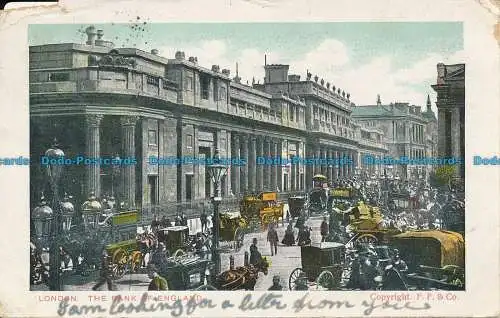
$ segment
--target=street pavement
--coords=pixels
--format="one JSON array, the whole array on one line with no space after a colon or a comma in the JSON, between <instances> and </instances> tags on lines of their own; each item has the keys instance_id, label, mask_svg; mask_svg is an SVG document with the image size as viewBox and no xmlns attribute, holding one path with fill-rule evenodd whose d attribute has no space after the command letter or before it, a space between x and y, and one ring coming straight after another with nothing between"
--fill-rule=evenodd
<instances>
[{"instance_id":1,"label":"street pavement","mask_svg":"<svg viewBox=\"0 0 500 318\"><path fill-rule=\"evenodd\" d=\"M301 254L299 246L284 246L281 242L284 236L287 224L279 222L277 229L279 239L278 248L278 253L272 257L269 243L267 241L267 230L256 233L249 233L245 235L242 247L237 251L226 252L221 254L221 265L222 271L229 269L229 261L230 255L234 255L234 261L235 267L244 265L244 254L246 250L249 254L249 248L252 243L254 236L258 241L258 249L262 255L271 259L271 265L267 276L259 272L259 278L254 290L267 290L272 284L272 278L276 275L280 276L282 285L284 290L288 290L288 282L291 272L296 268L301 266ZM127 274L119 280L113 281L114 285L114 290L131 291L143 291L147 290L150 280L146 273L135 273L133 274ZM89 276L69 275L64 278L64 290L69 291L90 291L97 281L99 277L99 272L94 270ZM312 228L311 237L313 243L321 242L320 227L322 217L311 217L306 221L306 225ZM48 290L45 285L32 285L30 290ZM105 284L98 290L107 290L107 285ZM295 234L295 238L297 238L298 230L294 228ZM285 214L289 206L285 205Z\"/></svg>"},{"instance_id":2,"label":"street pavement","mask_svg":"<svg viewBox=\"0 0 500 318\"><path fill-rule=\"evenodd\" d=\"M255 290L267 290L272 284L272 280L273 276L278 275L281 280L281 284L284 288L284 290L288 290L288 282L290 274L295 268L302 267L301 262L301 252L299 246L284 246L281 242L284 236L287 225L285 221L284 227L280 221L277 231L279 239L278 248L278 253L271 257L271 252L270 245L267 241L267 231L256 233L250 233L245 236L242 248L237 252L221 254L221 263L222 271L229 270L229 259L230 255L234 255L234 267L243 266L244 262L244 254L246 250L249 254L249 249L254 237L258 239L258 249L262 255L271 259L271 265L267 276L259 272L259 278L256 283ZM322 221L322 217L311 217L306 221L306 225L312 228L311 237L312 243L317 243L321 242L320 227ZM298 230L294 228L295 232L295 238L297 238Z\"/></svg>"}]
</instances>

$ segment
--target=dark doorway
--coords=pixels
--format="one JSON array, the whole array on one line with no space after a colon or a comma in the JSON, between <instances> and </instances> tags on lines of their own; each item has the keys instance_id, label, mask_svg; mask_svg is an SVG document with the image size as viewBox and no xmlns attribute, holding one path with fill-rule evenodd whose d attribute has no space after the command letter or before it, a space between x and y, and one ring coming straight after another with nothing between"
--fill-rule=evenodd
<instances>
[{"instance_id":1,"label":"dark doorway","mask_svg":"<svg viewBox=\"0 0 500 318\"><path fill-rule=\"evenodd\" d=\"M157 188L158 176L150 176L152 175L148 176L148 184L149 188L150 204L152 205L156 205L158 202L158 193Z\"/></svg>"},{"instance_id":2,"label":"dark doorway","mask_svg":"<svg viewBox=\"0 0 500 318\"><path fill-rule=\"evenodd\" d=\"M193 199L192 191L193 187L193 175L191 174L187 174L185 175L186 183L186 198L185 196L186 201L189 201Z\"/></svg>"}]
</instances>

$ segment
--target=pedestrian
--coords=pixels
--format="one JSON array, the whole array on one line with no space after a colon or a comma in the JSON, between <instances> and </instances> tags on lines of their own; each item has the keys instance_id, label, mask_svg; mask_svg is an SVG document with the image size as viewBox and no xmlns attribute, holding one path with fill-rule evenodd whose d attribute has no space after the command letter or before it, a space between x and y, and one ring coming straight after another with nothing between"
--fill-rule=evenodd
<instances>
[{"instance_id":1,"label":"pedestrian","mask_svg":"<svg viewBox=\"0 0 500 318\"><path fill-rule=\"evenodd\" d=\"M188 224L188 220L185 214L183 213L182 212L181 219L181 225L183 226L187 226Z\"/></svg>"},{"instance_id":2,"label":"pedestrian","mask_svg":"<svg viewBox=\"0 0 500 318\"><path fill-rule=\"evenodd\" d=\"M270 243L271 251L271 256L272 256L275 254L277 254L277 244L279 240L278 235L273 225L274 224L270 224L267 237L267 241ZM274 254L273 253L273 246L274 248Z\"/></svg>"},{"instance_id":3,"label":"pedestrian","mask_svg":"<svg viewBox=\"0 0 500 318\"><path fill-rule=\"evenodd\" d=\"M290 222L290 212L291 211L287 210L286 215L286 221L288 225Z\"/></svg>"},{"instance_id":4,"label":"pedestrian","mask_svg":"<svg viewBox=\"0 0 500 318\"><path fill-rule=\"evenodd\" d=\"M164 267L162 266L166 263L168 256L169 258L169 252L167 251L165 243L161 242L160 242L158 246L158 248L152 255L150 263L160 268Z\"/></svg>"},{"instance_id":5,"label":"pedestrian","mask_svg":"<svg viewBox=\"0 0 500 318\"><path fill-rule=\"evenodd\" d=\"M182 224L182 220L180 214L178 213L175 218L175 226L181 226Z\"/></svg>"},{"instance_id":6,"label":"pedestrian","mask_svg":"<svg viewBox=\"0 0 500 318\"><path fill-rule=\"evenodd\" d=\"M257 238L253 238L253 241L250 247L250 256L249 263L253 265L257 264L262 258L261 254L258 250L257 245Z\"/></svg>"},{"instance_id":7,"label":"pedestrian","mask_svg":"<svg viewBox=\"0 0 500 318\"><path fill-rule=\"evenodd\" d=\"M161 220L160 223L161 227L164 228L171 226L168 223L166 216L164 215Z\"/></svg>"},{"instance_id":8,"label":"pedestrian","mask_svg":"<svg viewBox=\"0 0 500 318\"><path fill-rule=\"evenodd\" d=\"M286 230L282 243L283 244L287 246L291 246L295 244L294 230L293 229L292 224L289 223Z\"/></svg>"},{"instance_id":9,"label":"pedestrian","mask_svg":"<svg viewBox=\"0 0 500 318\"><path fill-rule=\"evenodd\" d=\"M205 208L205 206L203 206L203 209L200 216L201 226L202 233L203 231L204 233L207 229L207 214Z\"/></svg>"},{"instance_id":10,"label":"pedestrian","mask_svg":"<svg viewBox=\"0 0 500 318\"><path fill-rule=\"evenodd\" d=\"M329 230L327 221L327 217L325 215L323 218L323 222L321 224L320 229L320 233L322 238L322 242L325 242L328 235Z\"/></svg>"},{"instance_id":11,"label":"pedestrian","mask_svg":"<svg viewBox=\"0 0 500 318\"><path fill-rule=\"evenodd\" d=\"M113 285L111 277L112 275L112 263L110 258L109 255L105 249L104 248L101 259L101 263L100 276L98 281L91 290L96 290L105 283L107 283L108 290L113 290Z\"/></svg>"},{"instance_id":12,"label":"pedestrian","mask_svg":"<svg viewBox=\"0 0 500 318\"><path fill-rule=\"evenodd\" d=\"M150 279L152 279L148 287L148 291L154 291L169 290L168 288L168 284L167 280L163 277L159 275L157 267L153 265L150 265L148 269L148 275Z\"/></svg>"},{"instance_id":13,"label":"pedestrian","mask_svg":"<svg viewBox=\"0 0 500 318\"><path fill-rule=\"evenodd\" d=\"M156 232L160 224L161 224L159 220L158 221L158 216L156 215L155 214L154 218L151 223L151 228L153 232Z\"/></svg>"},{"instance_id":14,"label":"pedestrian","mask_svg":"<svg viewBox=\"0 0 500 318\"><path fill-rule=\"evenodd\" d=\"M283 286L280 283L280 276L276 275L274 276L273 277L273 285L267 290L274 291L281 291L283 290Z\"/></svg>"}]
</instances>

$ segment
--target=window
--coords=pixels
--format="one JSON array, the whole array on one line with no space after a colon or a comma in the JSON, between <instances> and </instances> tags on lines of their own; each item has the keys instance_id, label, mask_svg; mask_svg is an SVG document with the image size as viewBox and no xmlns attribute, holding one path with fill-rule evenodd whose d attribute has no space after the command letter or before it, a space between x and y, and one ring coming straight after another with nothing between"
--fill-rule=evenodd
<instances>
[{"instance_id":1,"label":"window","mask_svg":"<svg viewBox=\"0 0 500 318\"><path fill-rule=\"evenodd\" d=\"M149 130L148 133L148 145L151 145L156 146L158 144L157 137L157 131L155 130Z\"/></svg>"},{"instance_id":2,"label":"window","mask_svg":"<svg viewBox=\"0 0 500 318\"><path fill-rule=\"evenodd\" d=\"M155 205L158 204L158 195L157 186L158 176L150 176L152 175L148 176L148 183L149 189L150 203L151 205Z\"/></svg>"},{"instance_id":3,"label":"window","mask_svg":"<svg viewBox=\"0 0 500 318\"><path fill-rule=\"evenodd\" d=\"M289 115L290 121L294 121L294 116L295 110L293 106L291 104L289 107Z\"/></svg>"},{"instance_id":4,"label":"window","mask_svg":"<svg viewBox=\"0 0 500 318\"><path fill-rule=\"evenodd\" d=\"M452 155L452 144L451 125L452 127L451 120L451 111L446 111L445 114L445 148L445 154L443 155L451 157Z\"/></svg>"},{"instance_id":5,"label":"window","mask_svg":"<svg viewBox=\"0 0 500 318\"><path fill-rule=\"evenodd\" d=\"M200 75L201 91L201 98L207 100L208 100L209 96L210 80L210 78L206 75Z\"/></svg>"},{"instance_id":6,"label":"window","mask_svg":"<svg viewBox=\"0 0 500 318\"><path fill-rule=\"evenodd\" d=\"M218 82L215 78L213 81L213 97L214 101L216 101L220 100L219 91L219 87Z\"/></svg>"},{"instance_id":7,"label":"window","mask_svg":"<svg viewBox=\"0 0 500 318\"><path fill-rule=\"evenodd\" d=\"M220 87L219 92L219 100L226 100L227 90L226 92L226 87Z\"/></svg>"},{"instance_id":8,"label":"window","mask_svg":"<svg viewBox=\"0 0 500 318\"><path fill-rule=\"evenodd\" d=\"M69 81L69 73L49 73L49 81L54 82L58 82Z\"/></svg>"},{"instance_id":9,"label":"window","mask_svg":"<svg viewBox=\"0 0 500 318\"><path fill-rule=\"evenodd\" d=\"M159 84L159 78L157 77L149 76L149 74L146 78L147 80L147 84L152 84L150 85L158 86Z\"/></svg>"},{"instance_id":10,"label":"window","mask_svg":"<svg viewBox=\"0 0 500 318\"><path fill-rule=\"evenodd\" d=\"M185 88L185 90L188 91L192 91L193 89L193 77L189 76L185 78L185 84L184 82Z\"/></svg>"},{"instance_id":11,"label":"window","mask_svg":"<svg viewBox=\"0 0 500 318\"><path fill-rule=\"evenodd\" d=\"M192 148L193 146L193 136L191 134L187 134L189 135L186 135L186 147L188 148Z\"/></svg>"}]
</instances>

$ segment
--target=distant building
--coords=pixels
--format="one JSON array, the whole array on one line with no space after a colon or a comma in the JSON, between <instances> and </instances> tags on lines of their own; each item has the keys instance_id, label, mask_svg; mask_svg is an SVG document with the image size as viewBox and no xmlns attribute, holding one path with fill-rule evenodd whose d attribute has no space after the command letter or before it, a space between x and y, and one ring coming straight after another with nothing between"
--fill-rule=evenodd
<instances>
[{"instance_id":1,"label":"distant building","mask_svg":"<svg viewBox=\"0 0 500 318\"><path fill-rule=\"evenodd\" d=\"M386 143L389 149L388 155L395 159L402 157L417 158L422 158L427 157L435 152L435 141L436 119L430 107L430 102L428 98L427 109L422 111L421 106L409 105L409 103L398 103L382 104L380 96L377 96L377 105L365 105L354 107L352 114L353 119L368 126L380 129L384 134ZM396 166L386 165L381 173L383 173L404 178L425 178L428 174L428 166L414 166L400 165Z\"/></svg>"},{"instance_id":2,"label":"distant building","mask_svg":"<svg viewBox=\"0 0 500 318\"><path fill-rule=\"evenodd\" d=\"M438 153L442 157L446 157L465 158L465 64L446 65L440 62L437 66L437 77L436 84L432 85L437 94L438 121L439 137ZM461 178L465 178L465 165L460 165L457 172Z\"/></svg>"},{"instance_id":3,"label":"distant building","mask_svg":"<svg viewBox=\"0 0 500 318\"><path fill-rule=\"evenodd\" d=\"M197 57L189 57L181 50L172 58L161 57L157 49L147 52L134 48L115 48L112 42L103 40L104 31L90 27L86 29L88 39L85 44L65 43L30 46L30 153L33 161L37 163L56 137L67 157L136 159L134 164L115 165L80 164L65 166L61 183L62 191L74 194L76 207L86 199L92 190L99 199L109 194L130 207L143 208L153 206L170 209L173 202L182 202L182 206L194 206L213 195L214 190L204 165L189 160L177 165L173 159L200 159L212 157L218 148L221 157L234 159L226 177L221 181L222 196L227 197L251 191L307 191L314 173L323 173L331 179L354 176L360 153L381 155L387 152L381 131L352 121L351 112L355 108L348 93L309 74L303 82L298 75L288 75L288 65L265 65L265 83L242 84L237 70L233 78L228 69L221 69L216 64L207 69L199 64ZM257 164L258 157L285 158L351 159L355 165ZM38 202L40 192L49 188L42 165L30 165L32 203ZM165 159L160 164L150 161L152 157ZM238 164L238 158L246 159L247 164Z\"/></svg>"}]
</instances>

